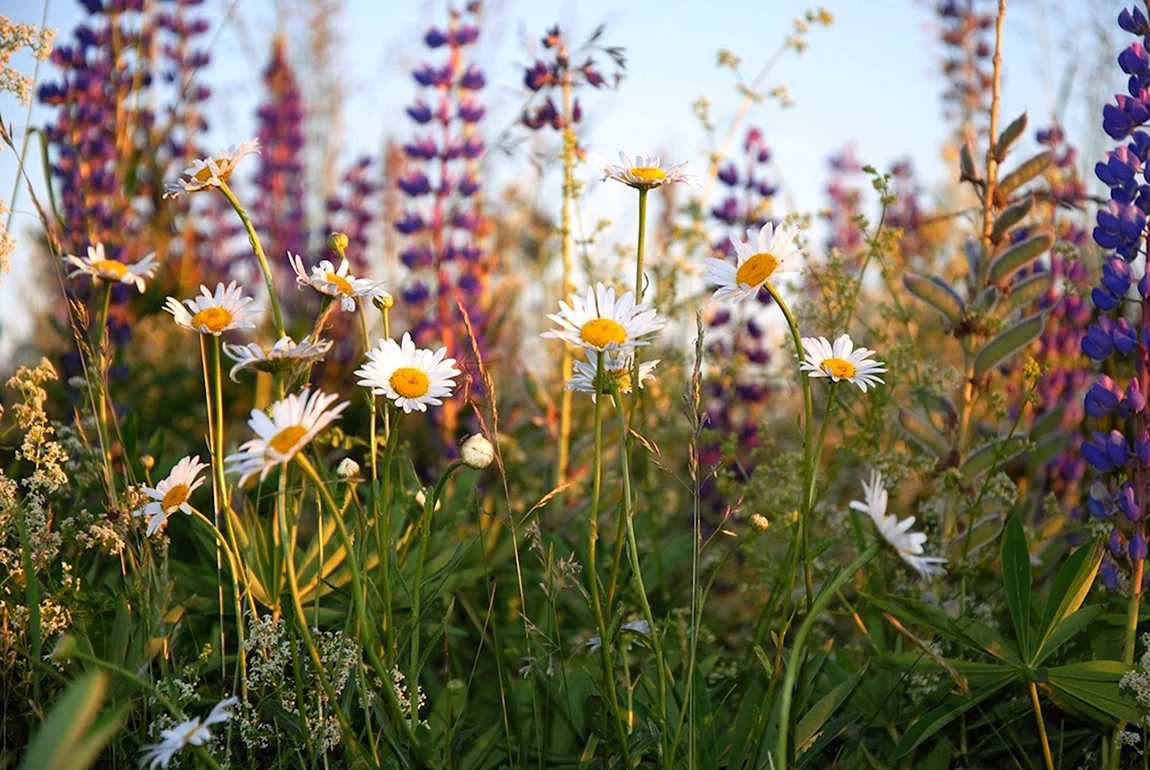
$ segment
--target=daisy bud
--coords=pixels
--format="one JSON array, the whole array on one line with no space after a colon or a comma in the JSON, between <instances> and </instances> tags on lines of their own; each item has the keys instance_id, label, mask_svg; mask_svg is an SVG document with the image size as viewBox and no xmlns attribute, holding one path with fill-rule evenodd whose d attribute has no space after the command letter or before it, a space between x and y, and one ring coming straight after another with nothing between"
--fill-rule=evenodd
<instances>
[{"instance_id":1,"label":"daisy bud","mask_svg":"<svg viewBox=\"0 0 1150 770\"><path fill-rule=\"evenodd\" d=\"M140 457L140 463L144 469L149 470L153 469L155 465L155 459L152 455L145 454Z\"/></svg>"},{"instance_id":2,"label":"daisy bud","mask_svg":"<svg viewBox=\"0 0 1150 770\"><path fill-rule=\"evenodd\" d=\"M421 509L426 506L426 493L424 489L419 489L415 495L415 500ZM437 513L441 507L441 501L437 499L434 510Z\"/></svg>"},{"instance_id":3,"label":"daisy bud","mask_svg":"<svg viewBox=\"0 0 1150 770\"><path fill-rule=\"evenodd\" d=\"M389 294L385 293L381 296L373 297L373 303L376 308L381 311L389 309L394 305L394 298Z\"/></svg>"},{"instance_id":4,"label":"daisy bud","mask_svg":"<svg viewBox=\"0 0 1150 770\"><path fill-rule=\"evenodd\" d=\"M339 232L333 232L328 237L327 242L327 246L338 253L343 252L348 246L349 242L349 238L345 233Z\"/></svg>"},{"instance_id":5,"label":"daisy bud","mask_svg":"<svg viewBox=\"0 0 1150 770\"><path fill-rule=\"evenodd\" d=\"M460 457L464 464L473 469L482 469L488 467L494 459L494 447L482 434L475 434L464 441L460 449Z\"/></svg>"},{"instance_id":6,"label":"daisy bud","mask_svg":"<svg viewBox=\"0 0 1150 770\"><path fill-rule=\"evenodd\" d=\"M461 679L456 678L449 680L446 687L449 694L456 696L462 695L466 690L466 683Z\"/></svg>"},{"instance_id":7,"label":"daisy bud","mask_svg":"<svg viewBox=\"0 0 1150 770\"><path fill-rule=\"evenodd\" d=\"M769 520L764 516L760 514L753 514L750 518L749 522L751 527L755 530L759 532L765 531L769 528L770 524Z\"/></svg>"},{"instance_id":8,"label":"daisy bud","mask_svg":"<svg viewBox=\"0 0 1150 770\"><path fill-rule=\"evenodd\" d=\"M342 479L346 481L357 477L361 469L358 463L349 457L342 460L337 467L337 475Z\"/></svg>"}]
</instances>

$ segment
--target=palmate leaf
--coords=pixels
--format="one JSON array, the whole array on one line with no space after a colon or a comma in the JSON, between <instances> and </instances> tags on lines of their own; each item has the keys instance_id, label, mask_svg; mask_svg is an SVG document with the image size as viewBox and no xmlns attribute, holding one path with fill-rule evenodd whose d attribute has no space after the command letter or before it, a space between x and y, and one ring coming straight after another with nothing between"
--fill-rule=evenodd
<instances>
[{"instance_id":1,"label":"palmate leaf","mask_svg":"<svg viewBox=\"0 0 1150 770\"><path fill-rule=\"evenodd\" d=\"M1022 523L1017 516L1012 516L1005 526L1001 547L1001 554L1005 595L1020 653L1025 660L1030 660L1030 610L1032 583L1030 556Z\"/></svg>"},{"instance_id":2,"label":"palmate leaf","mask_svg":"<svg viewBox=\"0 0 1150 770\"><path fill-rule=\"evenodd\" d=\"M1036 639L1034 660L1035 666L1051 654L1062 643L1069 639L1077 629L1072 626L1064 630L1060 628L1073 616L1077 616L1086 610L1079 610L1093 583L1102 559L1102 552L1096 538L1078 548L1068 557L1056 576L1043 612ZM1094 611L1092 615L1078 617L1077 623L1084 624L1102 611L1100 606L1087 609Z\"/></svg>"},{"instance_id":3,"label":"palmate leaf","mask_svg":"<svg viewBox=\"0 0 1150 770\"><path fill-rule=\"evenodd\" d=\"M1063 665L1046 670L1048 681L1043 685L1054 701L1060 705L1077 711L1103 724L1114 725L1119 721L1136 722L1142 718L1132 693L1120 689L1119 682L1124 675L1132 669L1120 661L1096 660Z\"/></svg>"},{"instance_id":4,"label":"palmate leaf","mask_svg":"<svg viewBox=\"0 0 1150 770\"><path fill-rule=\"evenodd\" d=\"M993 696L1017 678L1016 672L1010 671L984 684L970 697L951 695L943 703L923 716L908 728L895 747L892 758L897 760L910 753L928 738L972 708Z\"/></svg>"}]
</instances>

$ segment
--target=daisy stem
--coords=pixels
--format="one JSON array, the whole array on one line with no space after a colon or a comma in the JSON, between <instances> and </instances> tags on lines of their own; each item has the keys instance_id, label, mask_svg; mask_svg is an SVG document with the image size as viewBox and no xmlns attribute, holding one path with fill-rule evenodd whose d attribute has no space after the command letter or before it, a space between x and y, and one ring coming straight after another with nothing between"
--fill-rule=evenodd
<instances>
[{"instance_id":1,"label":"daisy stem","mask_svg":"<svg viewBox=\"0 0 1150 770\"><path fill-rule=\"evenodd\" d=\"M592 500L589 515L588 572L592 604L601 640L600 650L604 673L604 685L624 755L625 767L631 767L627 741L628 737L622 718L616 690L607 624L604 617L600 594L599 578L596 563L596 544L598 537L598 518L601 492L602 470L602 408L604 359L605 355L601 350L597 355L595 384L596 394L593 411L594 417L593 439L594 443Z\"/></svg>"},{"instance_id":2,"label":"daisy stem","mask_svg":"<svg viewBox=\"0 0 1150 770\"><path fill-rule=\"evenodd\" d=\"M383 490L381 497L379 479L373 476L373 500L376 507L375 518L379 582L377 589L382 597L386 643L384 656L389 669L395 665L395 632L392 614L390 570L390 560L394 550L391 544L391 523L390 519L392 466L396 441L392 440L391 424L392 420L392 411L389 402L385 407L384 425L386 439L382 474ZM375 450L373 444L373 475L375 466L374 459Z\"/></svg>"},{"instance_id":3,"label":"daisy stem","mask_svg":"<svg viewBox=\"0 0 1150 770\"><path fill-rule=\"evenodd\" d=\"M670 737L667 730L667 680L661 638L647 597L647 593L643 579L632 514L631 477L628 432L621 424L620 441L620 449L622 458L623 500L623 517L626 523L626 534L635 587L644 617L648 623L656 657L657 679L662 726L661 733L664 743L664 756L669 756L669 747L666 742ZM622 400L617 386L612 389L612 395L618 415L622 413Z\"/></svg>"},{"instance_id":4,"label":"daisy stem","mask_svg":"<svg viewBox=\"0 0 1150 770\"><path fill-rule=\"evenodd\" d=\"M315 486L322 504L334 519L341 544L348 555L348 566L351 573L353 602L361 636L361 645L367 655L369 663L374 667L378 675L386 681L390 676L391 668L384 665L378 654L377 645L372 639L373 626L369 624L365 604L361 601L360 578L360 568L356 561L352 544L341 514L325 483L314 466L303 453L298 453L294 459ZM414 724L417 720L417 715L412 713L410 722L403 717L394 688L390 686L383 687L393 712L401 726L404 737L410 745L419 749L418 739L414 731Z\"/></svg>"},{"instance_id":5,"label":"daisy stem","mask_svg":"<svg viewBox=\"0 0 1150 770\"><path fill-rule=\"evenodd\" d=\"M795 638L789 657L781 694L778 725L778 734L775 760L773 764L774 770L786 770L789 756L788 747L788 736L790 725L790 713L795 683L802 666L802 657L806 641L818 616L841 587L860 569L877 554L881 544L876 543L872 545L858 557L843 571L831 574L817 597L813 601Z\"/></svg>"},{"instance_id":6,"label":"daisy stem","mask_svg":"<svg viewBox=\"0 0 1150 770\"><path fill-rule=\"evenodd\" d=\"M375 395L369 391L368 399L370 414L369 431L371 476L373 493L373 501L377 499L374 495L377 490L378 471L377 460L377 407ZM361 301L359 305L362 335L365 353L371 350L366 307ZM367 543L367 534L365 529L357 534L360 543ZM387 557L381 548L377 556L381 561ZM362 517L357 517L358 523Z\"/></svg>"},{"instance_id":7,"label":"daisy stem","mask_svg":"<svg viewBox=\"0 0 1150 770\"><path fill-rule=\"evenodd\" d=\"M419 657L420 649L420 621L422 609L422 586L432 521L436 504L447 481L457 469L463 466L462 460L454 460L444 471L439 478L431 494L426 497L420 523L420 539L417 558L415 578L412 590L412 638L410 646L411 654L410 671L408 679L408 685L412 693L417 691L421 666ZM412 704L418 700L413 695Z\"/></svg>"},{"instance_id":8,"label":"daisy stem","mask_svg":"<svg viewBox=\"0 0 1150 770\"><path fill-rule=\"evenodd\" d=\"M571 117L573 111L571 82L569 74L563 79L562 88L564 126L562 155L564 167L563 195L561 217L561 248L563 267L563 297L569 297L573 290L572 205L576 196L576 187L574 172L578 144ZM566 483L570 456L573 392L565 389L561 395L559 441L556 475L556 487ZM565 384L573 375L573 353L569 345L564 344L561 363L561 376Z\"/></svg>"},{"instance_id":9,"label":"daisy stem","mask_svg":"<svg viewBox=\"0 0 1150 770\"><path fill-rule=\"evenodd\" d=\"M225 537L218 527L198 510L193 509L193 514L196 519L202 522L210 529L218 543L218 553L222 553L226 556L233 578L233 597L234 609L237 620L238 631L243 623L243 612L239 586L242 580L237 558ZM248 698L248 690L246 676L246 653L241 641L239 649L241 664L237 667L242 695L245 702Z\"/></svg>"},{"instance_id":10,"label":"daisy stem","mask_svg":"<svg viewBox=\"0 0 1150 770\"><path fill-rule=\"evenodd\" d=\"M246 211L226 182L221 182L220 189L240 218L247 232L250 244L259 262L268 292L274 320L277 340L285 335L283 322L274 281L269 263L257 233Z\"/></svg>"},{"instance_id":11,"label":"daisy stem","mask_svg":"<svg viewBox=\"0 0 1150 770\"><path fill-rule=\"evenodd\" d=\"M107 423L107 413L106 370L103 350L109 313L112 290L112 282L105 280L103 284L103 290L100 314L94 332L93 354L98 372L99 398L97 406L100 429L103 433L105 462L110 455L108 444L110 440Z\"/></svg>"},{"instance_id":12,"label":"daisy stem","mask_svg":"<svg viewBox=\"0 0 1150 770\"><path fill-rule=\"evenodd\" d=\"M814 449L813 461L806 480L807 484L805 499L803 505L803 515L800 523L801 550L804 555L809 551L810 517L814 507L817 494L817 471L820 465L823 450L832 412L838 392L839 383L832 381L820 429L819 437ZM813 595L811 569L804 559L805 580L808 599Z\"/></svg>"},{"instance_id":13,"label":"daisy stem","mask_svg":"<svg viewBox=\"0 0 1150 770\"><path fill-rule=\"evenodd\" d=\"M803 390L804 406L803 440L804 444L804 479L808 480L806 486L809 491L816 470L812 462L812 446L810 435L813 424L813 401L809 373L799 370ZM813 598L812 583L810 569L807 559L807 551L805 537L802 533L807 531L807 519L811 513L808 508L809 494L800 507L800 528L799 559L803 565L806 585L807 605L809 611ZM784 315L792 336L800 366L805 360L801 335L797 324L788 306L774 286L768 281L764 285ZM790 583L793 587L793 576Z\"/></svg>"}]
</instances>

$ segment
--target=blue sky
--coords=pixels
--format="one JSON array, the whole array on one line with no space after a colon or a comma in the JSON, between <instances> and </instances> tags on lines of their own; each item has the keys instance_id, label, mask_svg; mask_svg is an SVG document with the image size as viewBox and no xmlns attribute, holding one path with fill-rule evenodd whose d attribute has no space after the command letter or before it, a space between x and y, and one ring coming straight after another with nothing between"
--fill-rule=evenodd
<instances>
[{"instance_id":1,"label":"blue sky","mask_svg":"<svg viewBox=\"0 0 1150 770\"><path fill-rule=\"evenodd\" d=\"M636 0L626 3L598 1L487 0L487 21L477 54L487 76L488 131L493 135L513 121L523 103L522 68L542 31L556 20L579 41L600 23L608 25L603 41L626 48L629 70L619 90L586 95L586 145L592 154L612 159L619 150L659 152L703 171L707 144L690 105L703 94L712 102L712 117L723 128L739 102L731 72L716 67L716 52L722 47L743 58L744 75L751 78L778 47L810 4L791 0ZM836 19L831 28L812 28L806 53L785 55L768 82L785 84L796 106L785 110L770 102L755 107L748 120L763 127L784 187L783 210L814 211L825 206L826 158L851 140L861 160L884 168L896 159L910 155L924 181L935 186L955 177L939 152L950 131L938 96L944 83L939 71L937 32L930 3L915 0L823 0ZM1006 23L1003 112L1005 121L1028 108L1032 127L1047 125L1060 90L1071 84L1062 119L1084 162L1092 162L1109 146L1096 128L1101 102L1122 85L1121 72L1103 57L1100 32L1122 41L1113 22L1122 4L1116 0L1012 0ZM341 53L348 82L342 141L347 157L377 152L385 134L408 136L411 124L401 109L416 93L407 71L425 56L420 40L425 27L442 20L446 3L391 0L348 0L338 24L347 41ZM223 146L253 137L253 112L260 95L259 79L281 4L260 0L238 0L233 11L239 22L223 26L213 44L213 65L206 74L216 94L208 110L214 137ZM592 186L585 210L589 219L608 216L630 223L635 199L617 185ZM27 271L19 265L0 285L0 308L20 308L27 295ZM70 0L52 0L47 19L65 41L83 12ZM22 314L0 309L0 368ZM16 174L13 153L0 153L0 197L8 198ZM32 0L3 8L18 21L39 22L43 6ZM530 172L526 164L499 158L500 180L528 182ZM12 230L19 239L34 223L26 195L21 196ZM1 95L0 116L21 130L25 114L9 95ZM209 0L207 8L219 19L228 3ZM27 261L31 251L21 247L15 261ZM47 115L36 109L32 122L44 124ZM28 59L13 61L30 73Z\"/></svg>"}]
</instances>

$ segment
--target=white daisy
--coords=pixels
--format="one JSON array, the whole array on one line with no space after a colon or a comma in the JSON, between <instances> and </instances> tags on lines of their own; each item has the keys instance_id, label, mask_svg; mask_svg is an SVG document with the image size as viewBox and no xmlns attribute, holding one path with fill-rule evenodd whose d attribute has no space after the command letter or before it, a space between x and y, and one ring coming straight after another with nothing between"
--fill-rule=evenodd
<instances>
[{"instance_id":1,"label":"white daisy","mask_svg":"<svg viewBox=\"0 0 1150 770\"><path fill-rule=\"evenodd\" d=\"M242 290L234 280L225 287L223 283L218 283L214 294L205 286L201 286L201 295L189 300L184 300L183 304L174 297L168 297L165 304L165 310L172 313L177 324L198 333L218 336L224 331L240 328L254 328L254 324L247 320L247 305L254 300L250 297L244 297Z\"/></svg>"},{"instance_id":2,"label":"white daisy","mask_svg":"<svg viewBox=\"0 0 1150 770\"><path fill-rule=\"evenodd\" d=\"M619 353L604 355L602 392L609 395L615 386L621 393L631 393L631 371L633 367L633 355ZM574 361L574 373L566 385L565 390L591 394L593 401L596 397L597 354L587 349L585 361L578 360ZM644 382L655 379L653 372L660 360L640 361L639 369L640 389Z\"/></svg>"},{"instance_id":3,"label":"white daisy","mask_svg":"<svg viewBox=\"0 0 1150 770\"><path fill-rule=\"evenodd\" d=\"M261 482L275 466L287 463L308 443L338 417L348 405L346 401L331 407L338 395L305 389L299 394L291 394L273 404L271 418L260 409L252 409L249 424L258 437L241 444L238 453L228 456L224 462L231 466L228 472L239 473L241 486L249 478L259 472Z\"/></svg>"},{"instance_id":4,"label":"white daisy","mask_svg":"<svg viewBox=\"0 0 1150 770\"><path fill-rule=\"evenodd\" d=\"M188 503L191 493L204 483L204 479L199 477L200 472L210 466L200 462L199 456L181 458L166 478L159 482L156 488L143 487L139 490L153 500L140 509L133 512L132 516L148 516L146 535L151 536L160 528L170 515L178 510L190 516L193 511Z\"/></svg>"},{"instance_id":5,"label":"white daisy","mask_svg":"<svg viewBox=\"0 0 1150 770\"><path fill-rule=\"evenodd\" d=\"M221 186L226 183L240 161L246 156L260 151L258 140L252 140L238 146L232 146L220 151L215 157L194 160L192 165L184 170L182 177L175 182L165 184L165 196L174 198L186 193L190 193Z\"/></svg>"},{"instance_id":6,"label":"white daisy","mask_svg":"<svg viewBox=\"0 0 1150 770\"><path fill-rule=\"evenodd\" d=\"M542 337L561 339L577 346L605 352L630 351L637 347L650 344L644 337L662 329L665 324L656 311L641 304L636 305L632 291L626 291L616 301L614 289L600 283L593 289L588 289L586 296L571 295L571 306L560 300L560 313L547 316L562 328L543 333Z\"/></svg>"},{"instance_id":7,"label":"white daisy","mask_svg":"<svg viewBox=\"0 0 1150 770\"><path fill-rule=\"evenodd\" d=\"M923 577L946 574L945 568L941 566L947 562L946 558L925 556L923 547L927 540L926 534L909 531L915 522L915 517L908 517L900 521L895 516L886 514L888 503L888 493L884 486L881 474L877 471L872 471L870 483L862 482L866 499L862 501L850 501L850 508L868 514L881 535L897 552L904 562L914 569Z\"/></svg>"},{"instance_id":8,"label":"white daisy","mask_svg":"<svg viewBox=\"0 0 1150 770\"><path fill-rule=\"evenodd\" d=\"M128 264L106 257L103 243L97 243L88 247L86 257L66 256L66 262L77 268L69 274L69 278L82 274L86 274L98 279L135 285L140 293L144 293L146 285L145 279L150 279L158 266L152 253L133 264Z\"/></svg>"},{"instance_id":9,"label":"white daisy","mask_svg":"<svg viewBox=\"0 0 1150 770\"><path fill-rule=\"evenodd\" d=\"M885 381L876 375L886 372L885 363L870 358L876 353L866 348L853 349L853 343L848 334L843 334L834 341L833 345L824 337L813 338L803 337L802 342L805 360L800 363L800 370L809 372L810 377L829 377L835 382L846 380L856 385L865 393L868 388Z\"/></svg>"},{"instance_id":10,"label":"white daisy","mask_svg":"<svg viewBox=\"0 0 1150 770\"><path fill-rule=\"evenodd\" d=\"M689 183L690 179L688 175L684 174L682 169L687 162L667 165L662 164L659 156L637 154L634 160L624 152L620 152L621 165L615 165L600 163L599 168L604 180L611 179L621 182L637 189L649 189L678 182Z\"/></svg>"},{"instance_id":11,"label":"white daisy","mask_svg":"<svg viewBox=\"0 0 1150 770\"><path fill-rule=\"evenodd\" d=\"M417 349L409 333L405 333L400 345L392 339L382 339L377 347L367 352L368 363L354 372L362 378L357 383L371 389L374 394L383 395L391 399L407 413L417 410L426 411L428 405L441 405L441 397L450 396L455 385L453 378L462 374L455 366L456 359L446 358L447 350L444 346L433 352L427 349Z\"/></svg>"},{"instance_id":12,"label":"white daisy","mask_svg":"<svg viewBox=\"0 0 1150 770\"><path fill-rule=\"evenodd\" d=\"M187 746L201 746L211 738L210 725L226 721L232 717L231 707L238 703L238 698L232 697L217 704L203 721L198 718L188 720L174 727L161 731L161 741L155 744L144 746L139 764L140 768L167 768L173 757Z\"/></svg>"},{"instance_id":13,"label":"white daisy","mask_svg":"<svg viewBox=\"0 0 1150 770\"><path fill-rule=\"evenodd\" d=\"M714 300L732 299L737 302L755 297L767 282L782 274L798 272L799 268L798 262L804 252L793 244L799 230L782 226L776 228L768 222L756 233L753 228L747 230L747 242L742 241L733 230L729 236L738 261L733 265L725 259L705 258L707 282L719 286L713 296Z\"/></svg>"},{"instance_id":14,"label":"white daisy","mask_svg":"<svg viewBox=\"0 0 1150 770\"><path fill-rule=\"evenodd\" d=\"M237 345L223 343L223 351L236 363L231 369L229 375L232 380L238 382L236 375L239 371L248 369L267 372L293 371L300 367L311 364L323 359L330 350L333 343L327 340L312 341L307 338L301 343L297 344L289 336L284 336L266 351L258 344Z\"/></svg>"},{"instance_id":15,"label":"white daisy","mask_svg":"<svg viewBox=\"0 0 1150 770\"><path fill-rule=\"evenodd\" d=\"M288 253L288 258L297 276L297 287L309 286L324 295L340 298L342 311L353 312L356 308L356 297L367 297L373 299L391 297L380 284L366 278L357 278L349 274L350 265L347 259L343 259L337 271L331 261L323 260L308 273L300 256Z\"/></svg>"}]
</instances>

